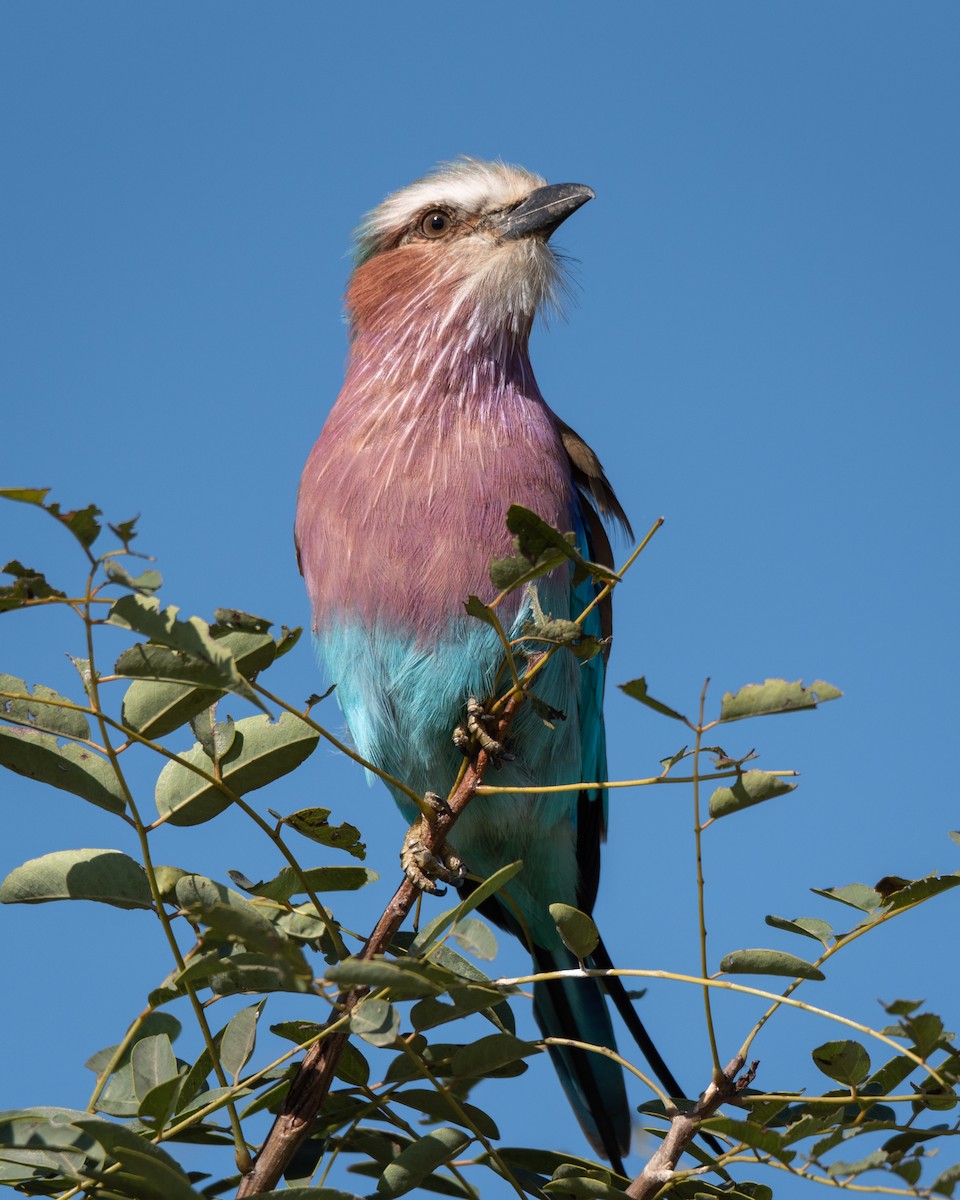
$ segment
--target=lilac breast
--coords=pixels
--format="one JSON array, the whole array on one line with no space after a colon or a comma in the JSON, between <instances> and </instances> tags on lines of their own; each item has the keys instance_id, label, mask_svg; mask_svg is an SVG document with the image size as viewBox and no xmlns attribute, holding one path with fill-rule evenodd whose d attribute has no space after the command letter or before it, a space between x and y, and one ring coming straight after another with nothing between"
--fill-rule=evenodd
<instances>
[{"instance_id":1,"label":"lilac breast","mask_svg":"<svg viewBox=\"0 0 960 1200\"><path fill-rule=\"evenodd\" d=\"M296 534L316 627L345 618L403 629L427 639L460 612L469 593L490 599L489 559L513 551L503 518L510 503L522 504L564 530L572 525L573 496L569 465L551 414L538 392L525 353L506 367L489 360L459 368L455 374L425 387L385 377L376 357L355 345L353 359L342 391L305 466L299 492Z\"/></svg>"}]
</instances>

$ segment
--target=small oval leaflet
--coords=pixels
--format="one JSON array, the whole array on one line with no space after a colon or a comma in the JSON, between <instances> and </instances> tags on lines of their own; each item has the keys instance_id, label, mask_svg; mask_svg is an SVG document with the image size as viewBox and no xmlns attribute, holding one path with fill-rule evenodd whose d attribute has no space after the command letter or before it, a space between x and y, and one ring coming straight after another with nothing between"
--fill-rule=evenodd
<instances>
[{"instance_id":1,"label":"small oval leaflet","mask_svg":"<svg viewBox=\"0 0 960 1200\"><path fill-rule=\"evenodd\" d=\"M600 939L597 927L589 915L572 906L561 903L554 903L549 906L549 912L555 923L564 945L581 961L588 957L596 948Z\"/></svg>"},{"instance_id":2,"label":"small oval leaflet","mask_svg":"<svg viewBox=\"0 0 960 1200\"><path fill-rule=\"evenodd\" d=\"M812 1058L818 1069L830 1078L848 1086L855 1087L862 1083L870 1074L871 1064L868 1052L859 1042L852 1040L838 1040L825 1043L812 1051Z\"/></svg>"},{"instance_id":3,"label":"small oval leaflet","mask_svg":"<svg viewBox=\"0 0 960 1200\"><path fill-rule=\"evenodd\" d=\"M720 972L727 974L749 974L770 975L813 980L825 980L824 973L808 961L791 954L776 950L764 949L744 949L728 953L720 962Z\"/></svg>"}]
</instances>

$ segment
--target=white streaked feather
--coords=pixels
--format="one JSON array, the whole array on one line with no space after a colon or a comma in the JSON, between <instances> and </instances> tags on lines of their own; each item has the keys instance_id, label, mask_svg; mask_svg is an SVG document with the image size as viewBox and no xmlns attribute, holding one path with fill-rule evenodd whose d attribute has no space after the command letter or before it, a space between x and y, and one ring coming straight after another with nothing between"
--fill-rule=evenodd
<instances>
[{"instance_id":1,"label":"white streaked feather","mask_svg":"<svg viewBox=\"0 0 960 1200\"><path fill-rule=\"evenodd\" d=\"M485 161L465 156L455 161L441 164L422 178L390 195L364 218L356 234L358 256L361 260L368 256L384 238L403 228L421 211L431 206L449 207L472 213L493 212L518 204L529 192L547 183L544 178L523 168L500 161Z\"/></svg>"}]
</instances>

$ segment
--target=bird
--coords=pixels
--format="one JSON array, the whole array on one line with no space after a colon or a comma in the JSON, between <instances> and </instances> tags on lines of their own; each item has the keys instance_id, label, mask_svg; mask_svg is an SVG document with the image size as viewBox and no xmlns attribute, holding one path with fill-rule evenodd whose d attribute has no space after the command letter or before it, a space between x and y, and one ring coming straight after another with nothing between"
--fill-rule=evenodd
<instances>
[{"instance_id":1,"label":"bird","mask_svg":"<svg viewBox=\"0 0 960 1200\"><path fill-rule=\"evenodd\" d=\"M489 561L516 552L504 519L509 505L522 505L556 528L574 533L579 551L596 562L614 564L605 521L632 536L630 524L594 451L544 402L531 366L529 340L535 316L558 306L566 284L565 261L549 240L559 225L596 195L586 184L549 184L542 176L508 163L465 158L446 163L390 195L364 218L355 234L355 262L344 299L350 346L343 387L305 464L298 493L294 540L311 605L314 639L360 756L421 794L447 793L464 758L451 737L473 697L493 697L504 651L495 630L465 612L468 596L490 597ZM605 791L586 788L561 793L476 795L450 832L450 847L473 876L485 877L519 859L524 867L509 883L510 904L490 899L481 910L526 942L538 973L578 967L548 909L556 902L593 911L607 818ZM536 692L557 718L548 723L528 704L517 713L497 782L525 786L601 782L607 778L603 709L605 654L582 661L567 652L554 654L537 681ZM534 1016L542 1032L616 1049L608 995L673 1097L683 1095L646 1033L619 979L582 978L534 984ZM632 1123L621 1066L609 1057L568 1048L549 1047L561 1083L588 1140L622 1174ZM598 593L591 579L576 583L567 565L536 581L536 595L516 593L499 610L512 637L519 637L535 605L554 618L576 619ZM584 632L609 638L611 619L608 599L584 621ZM409 823L419 814L407 795L394 789L396 802ZM602 940L585 965L612 967Z\"/></svg>"}]
</instances>

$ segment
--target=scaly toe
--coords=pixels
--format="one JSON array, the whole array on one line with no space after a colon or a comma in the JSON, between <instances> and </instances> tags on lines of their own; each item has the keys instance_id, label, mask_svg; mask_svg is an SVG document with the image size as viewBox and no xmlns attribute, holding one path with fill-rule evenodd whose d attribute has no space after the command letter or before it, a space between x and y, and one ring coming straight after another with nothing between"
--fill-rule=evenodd
<instances>
[{"instance_id":1,"label":"scaly toe","mask_svg":"<svg viewBox=\"0 0 960 1200\"><path fill-rule=\"evenodd\" d=\"M493 721L494 717L486 713L483 707L476 698L472 697L467 701L466 712L467 712L466 729L472 745L478 745L487 752L490 757L495 763L499 763L509 757L506 752L502 743L491 736L485 727L486 723ZM453 739L458 744L456 730ZM463 730L462 725L457 728Z\"/></svg>"},{"instance_id":2,"label":"scaly toe","mask_svg":"<svg viewBox=\"0 0 960 1200\"><path fill-rule=\"evenodd\" d=\"M425 845L420 834L419 822L407 831L400 857L402 868L406 876L419 890L434 894L444 894L437 886L435 881L439 879L452 884L461 882L465 874L464 865L445 843L435 855Z\"/></svg>"}]
</instances>

